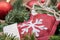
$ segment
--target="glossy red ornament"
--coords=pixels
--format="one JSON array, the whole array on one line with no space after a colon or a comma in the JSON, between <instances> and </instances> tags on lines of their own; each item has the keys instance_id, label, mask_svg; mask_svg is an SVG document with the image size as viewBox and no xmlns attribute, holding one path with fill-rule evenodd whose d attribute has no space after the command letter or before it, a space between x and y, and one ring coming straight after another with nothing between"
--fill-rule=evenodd
<instances>
[{"instance_id":1,"label":"glossy red ornament","mask_svg":"<svg viewBox=\"0 0 60 40\"><path fill-rule=\"evenodd\" d=\"M45 1L46 0L41 0L41 3L44 3Z\"/></svg>"},{"instance_id":2,"label":"glossy red ornament","mask_svg":"<svg viewBox=\"0 0 60 40\"><path fill-rule=\"evenodd\" d=\"M57 4L57 9L60 10L60 2L58 3Z\"/></svg>"},{"instance_id":3,"label":"glossy red ornament","mask_svg":"<svg viewBox=\"0 0 60 40\"><path fill-rule=\"evenodd\" d=\"M30 0L27 4L28 6L32 8L32 7L35 2L36 5L40 5L38 4L38 0ZM42 3L43 3L46 1L44 0L39 1Z\"/></svg>"},{"instance_id":4,"label":"glossy red ornament","mask_svg":"<svg viewBox=\"0 0 60 40\"><path fill-rule=\"evenodd\" d=\"M8 2L2 1L0 3L0 19L4 19L5 17L12 8L12 7Z\"/></svg>"},{"instance_id":5,"label":"glossy red ornament","mask_svg":"<svg viewBox=\"0 0 60 40\"><path fill-rule=\"evenodd\" d=\"M32 0L30 1L26 4L30 7L32 7L35 2L36 4L37 0Z\"/></svg>"}]
</instances>

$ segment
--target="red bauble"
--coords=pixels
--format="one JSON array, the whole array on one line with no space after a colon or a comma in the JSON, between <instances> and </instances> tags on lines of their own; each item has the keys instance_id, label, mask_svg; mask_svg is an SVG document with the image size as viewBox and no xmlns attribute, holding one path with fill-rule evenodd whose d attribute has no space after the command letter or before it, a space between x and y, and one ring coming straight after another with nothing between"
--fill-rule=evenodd
<instances>
[{"instance_id":1,"label":"red bauble","mask_svg":"<svg viewBox=\"0 0 60 40\"><path fill-rule=\"evenodd\" d=\"M60 2L58 3L57 4L57 9L60 10Z\"/></svg>"},{"instance_id":2,"label":"red bauble","mask_svg":"<svg viewBox=\"0 0 60 40\"><path fill-rule=\"evenodd\" d=\"M30 7L32 7L35 2L36 4L37 0L32 0L30 1L26 4Z\"/></svg>"},{"instance_id":3,"label":"red bauble","mask_svg":"<svg viewBox=\"0 0 60 40\"><path fill-rule=\"evenodd\" d=\"M0 3L0 19L4 19L5 17L12 8L12 7L8 2L2 1Z\"/></svg>"},{"instance_id":4,"label":"red bauble","mask_svg":"<svg viewBox=\"0 0 60 40\"><path fill-rule=\"evenodd\" d=\"M41 0L41 3L44 3L45 1L46 0Z\"/></svg>"},{"instance_id":5,"label":"red bauble","mask_svg":"<svg viewBox=\"0 0 60 40\"><path fill-rule=\"evenodd\" d=\"M26 4L30 7L32 7L35 2L36 5L40 5L36 2L39 0L31 0ZM41 3L44 3L45 1L46 0L41 0Z\"/></svg>"}]
</instances>

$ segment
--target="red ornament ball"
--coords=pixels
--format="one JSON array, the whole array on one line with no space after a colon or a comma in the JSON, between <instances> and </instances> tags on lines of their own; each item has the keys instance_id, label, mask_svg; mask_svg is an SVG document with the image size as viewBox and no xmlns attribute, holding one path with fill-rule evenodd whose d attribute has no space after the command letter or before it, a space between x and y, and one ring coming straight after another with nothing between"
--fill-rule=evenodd
<instances>
[{"instance_id":1,"label":"red ornament ball","mask_svg":"<svg viewBox=\"0 0 60 40\"><path fill-rule=\"evenodd\" d=\"M36 1L38 0L31 0L26 4L30 7L32 7L34 3L38 2Z\"/></svg>"},{"instance_id":2,"label":"red ornament ball","mask_svg":"<svg viewBox=\"0 0 60 40\"><path fill-rule=\"evenodd\" d=\"M5 17L12 8L12 4L11 6L8 2L2 1L0 3L0 19L4 19Z\"/></svg>"},{"instance_id":3,"label":"red ornament ball","mask_svg":"<svg viewBox=\"0 0 60 40\"><path fill-rule=\"evenodd\" d=\"M60 10L60 2L58 3L57 4L57 9Z\"/></svg>"},{"instance_id":4,"label":"red ornament ball","mask_svg":"<svg viewBox=\"0 0 60 40\"><path fill-rule=\"evenodd\" d=\"M44 3L45 1L46 0L41 0L41 3Z\"/></svg>"},{"instance_id":5,"label":"red ornament ball","mask_svg":"<svg viewBox=\"0 0 60 40\"><path fill-rule=\"evenodd\" d=\"M40 5L36 2L39 0L30 0L27 4L28 6L32 8L32 7L35 2L36 5ZM42 3L43 3L46 1L44 0L39 1Z\"/></svg>"}]
</instances>

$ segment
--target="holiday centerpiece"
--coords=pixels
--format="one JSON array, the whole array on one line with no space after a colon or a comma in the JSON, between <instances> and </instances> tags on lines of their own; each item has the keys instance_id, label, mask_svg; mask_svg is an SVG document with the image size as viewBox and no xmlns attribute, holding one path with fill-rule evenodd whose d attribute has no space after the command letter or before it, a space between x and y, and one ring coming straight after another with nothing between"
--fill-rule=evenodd
<instances>
[{"instance_id":1,"label":"holiday centerpiece","mask_svg":"<svg viewBox=\"0 0 60 40\"><path fill-rule=\"evenodd\" d=\"M5 19L5 21L8 25L9 26L5 26L3 29L4 34L5 33L9 33L7 34L10 35L15 36L19 38L19 40L48 40L50 39L50 36L54 35L55 32L58 24L59 24L60 19L60 15L59 12L60 14L59 7L59 3L57 3L57 6L53 5L55 3L50 4L51 0L31 0L28 2L23 4L22 1L23 0L17 0L13 5L13 10L11 10L8 14ZM29 11L25 8L27 8L31 11ZM35 34L32 36L30 35ZM16 24L13 24L14 23ZM10 26L10 24L11 24L11 25ZM31 38L30 39L30 37L31 37ZM27 38L28 38L29 39L27 39Z\"/></svg>"}]
</instances>

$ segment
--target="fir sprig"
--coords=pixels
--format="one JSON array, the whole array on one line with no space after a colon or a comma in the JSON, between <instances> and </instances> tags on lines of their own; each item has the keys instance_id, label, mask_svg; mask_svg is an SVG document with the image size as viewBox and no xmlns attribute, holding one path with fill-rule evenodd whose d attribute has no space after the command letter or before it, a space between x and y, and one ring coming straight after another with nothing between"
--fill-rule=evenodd
<instances>
[{"instance_id":1,"label":"fir sprig","mask_svg":"<svg viewBox=\"0 0 60 40\"><path fill-rule=\"evenodd\" d=\"M52 36L51 35L50 40L60 40L60 36Z\"/></svg>"},{"instance_id":2,"label":"fir sprig","mask_svg":"<svg viewBox=\"0 0 60 40\"><path fill-rule=\"evenodd\" d=\"M22 22L23 22L29 19L29 15L30 11L29 13L26 9L27 8L22 5L22 0L18 0L14 3L13 7L13 11L12 9L8 14L5 19L8 24L16 23L17 21L17 23Z\"/></svg>"},{"instance_id":3,"label":"fir sprig","mask_svg":"<svg viewBox=\"0 0 60 40\"><path fill-rule=\"evenodd\" d=\"M3 30L3 27L9 25L6 23L1 23L0 21L0 32L4 31Z\"/></svg>"},{"instance_id":4,"label":"fir sprig","mask_svg":"<svg viewBox=\"0 0 60 40\"><path fill-rule=\"evenodd\" d=\"M2 35L0 35L0 40L20 40L14 36L10 35L9 35L2 33Z\"/></svg>"},{"instance_id":5,"label":"fir sprig","mask_svg":"<svg viewBox=\"0 0 60 40\"><path fill-rule=\"evenodd\" d=\"M31 34L27 34L21 39L24 40L37 40L34 34L33 32L33 34L29 35Z\"/></svg>"}]
</instances>

